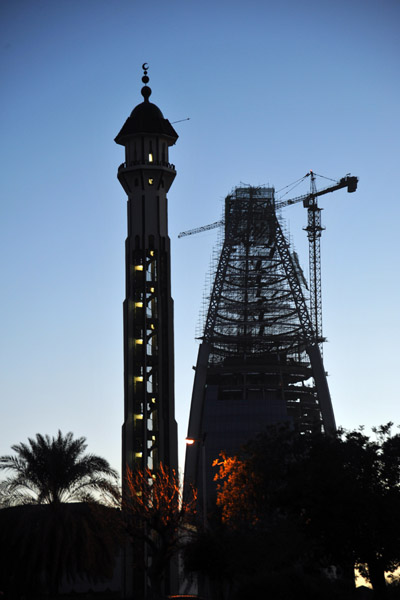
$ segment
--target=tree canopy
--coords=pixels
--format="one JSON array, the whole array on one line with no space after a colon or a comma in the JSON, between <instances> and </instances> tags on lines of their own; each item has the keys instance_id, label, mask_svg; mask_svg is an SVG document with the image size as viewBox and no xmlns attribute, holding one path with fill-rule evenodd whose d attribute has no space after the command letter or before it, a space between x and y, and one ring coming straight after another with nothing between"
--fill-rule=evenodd
<instances>
[{"instance_id":1,"label":"tree canopy","mask_svg":"<svg viewBox=\"0 0 400 600\"><path fill-rule=\"evenodd\" d=\"M161 464L157 470L127 469L127 480L126 493L123 504L127 530L131 536L134 544L135 567L140 571L145 571L151 582L151 594L156 598L161 596L163 580L170 561L190 536L195 513L196 495L194 491L183 501L181 485L176 471ZM144 556L151 556L151 561L146 563ZM142 551L145 546L146 552Z\"/></svg>"},{"instance_id":2,"label":"tree canopy","mask_svg":"<svg viewBox=\"0 0 400 600\"><path fill-rule=\"evenodd\" d=\"M400 434L392 435L390 423L373 430L373 436L369 436L361 429L353 431L339 430L335 436L316 433L303 434L289 427L271 428L247 445L239 455L231 457L222 454L215 466L219 469L216 477L218 485L217 503L224 524L233 530L253 538L258 556L268 557L268 566L278 571L294 564L301 565L304 573L317 568L322 570L334 565L352 572L356 564L372 584L377 598L385 597L386 591L384 573L393 571L400 566L400 524L398 517L400 506Z\"/></svg>"}]
</instances>

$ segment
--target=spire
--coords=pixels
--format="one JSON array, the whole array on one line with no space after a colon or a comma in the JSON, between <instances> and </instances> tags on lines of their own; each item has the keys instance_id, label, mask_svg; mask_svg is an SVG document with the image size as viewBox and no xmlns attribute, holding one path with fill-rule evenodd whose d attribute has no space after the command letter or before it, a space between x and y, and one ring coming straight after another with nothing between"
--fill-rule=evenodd
<instances>
[{"instance_id":1,"label":"spire","mask_svg":"<svg viewBox=\"0 0 400 600\"><path fill-rule=\"evenodd\" d=\"M152 92L151 88L146 85L150 80L147 74L149 66L144 62L142 66L144 73L141 81L145 84L141 91L144 101L135 107L115 139L116 143L126 146L127 140L133 136L153 134L165 137L169 146L174 144L178 138L178 135L168 120L165 119L160 109L148 100Z\"/></svg>"},{"instance_id":2,"label":"spire","mask_svg":"<svg viewBox=\"0 0 400 600\"><path fill-rule=\"evenodd\" d=\"M142 67L144 72L144 74L142 78L142 82L146 85L141 89L141 93L144 98L145 102L148 102L148 100L152 92L151 88L147 86L148 81L149 83L149 78L147 74L149 67L147 63L143 63Z\"/></svg>"}]
</instances>

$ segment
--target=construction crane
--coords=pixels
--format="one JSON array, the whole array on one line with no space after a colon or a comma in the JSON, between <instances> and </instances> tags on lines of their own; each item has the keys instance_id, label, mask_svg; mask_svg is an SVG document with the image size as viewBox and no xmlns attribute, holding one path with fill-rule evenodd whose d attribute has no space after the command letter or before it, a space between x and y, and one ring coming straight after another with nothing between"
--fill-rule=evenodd
<instances>
[{"instance_id":1,"label":"construction crane","mask_svg":"<svg viewBox=\"0 0 400 600\"><path fill-rule=\"evenodd\" d=\"M323 188L317 191L315 187L315 177L317 174L310 170L301 180L302 181L311 175L312 188L310 193L290 199L275 201L275 208L280 209L287 206L298 203L302 201L305 208L309 208L312 198L347 187L349 193L356 191L357 188L358 178L349 174L341 179L334 185ZM223 219L210 224L178 233L178 238L184 237L214 229L224 225Z\"/></svg>"},{"instance_id":2,"label":"construction crane","mask_svg":"<svg viewBox=\"0 0 400 600\"><path fill-rule=\"evenodd\" d=\"M310 193L290 199L275 201L275 209L278 210L287 206L303 202L303 206L307 209L307 227L303 229L306 229L309 242L310 300L310 316L315 335L315 339L318 341L322 355L322 343L324 340L322 330L322 305L321 282L321 264L320 243L321 233L324 229L321 224L321 208L318 207L318 197L346 187L349 193L355 192L357 188L358 177L348 174L332 185L318 190L316 188L315 179L317 174L310 170L300 181L300 182L310 176ZM220 220L210 224L179 233L178 238L184 237L214 229L224 225L224 221Z\"/></svg>"},{"instance_id":3,"label":"construction crane","mask_svg":"<svg viewBox=\"0 0 400 600\"><path fill-rule=\"evenodd\" d=\"M357 190L358 178L349 174L342 178L334 185L329 186L318 191L315 182L316 175L313 171L309 171L305 177L310 177L310 193L305 196L298 197L280 204L283 206L290 205L302 201L305 208L307 208L307 227L303 229L307 232L309 243L309 261L310 315L316 338L320 346L321 356L323 353L322 345L324 340L322 325L322 301L321 278L321 261L320 242L321 234L324 229L321 224L321 208L318 207L318 202L317 198L322 195L347 187L349 194Z\"/></svg>"},{"instance_id":4,"label":"construction crane","mask_svg":"<svg viewBox=\"0 0 400 600\"><path fill-rule=\"evenodd\" d=\"M225 223L221 220L220 220L213 223L203 226L179 233L177 238L180 238L191 235L199 233L216 228L217 228Z\"/></svg>"}]
</instances>

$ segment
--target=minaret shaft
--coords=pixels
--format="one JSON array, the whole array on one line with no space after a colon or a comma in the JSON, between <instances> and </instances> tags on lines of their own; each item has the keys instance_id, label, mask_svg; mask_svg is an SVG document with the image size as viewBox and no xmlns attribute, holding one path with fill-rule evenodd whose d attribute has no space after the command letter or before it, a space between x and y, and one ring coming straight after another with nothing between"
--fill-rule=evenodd
<instances>
[{"instance_id":1,"label":"minaret shaft","mask_svg":"<svg viewBox=\"0 0 400 600\"><path fill-rule=\"evenodd\" d=\"M127 237L125 245L126 265L126 294L123 306L124 322L124 421L122 429L122 490L124 499L129 497L126 480L127 469L157 470L161 463L171 469L178 470L177 429L174 413L174 370L173 303L171 295L170 242L168 235L168 214L167 193L176 175L175 167L169 163L168 150L178 137L174 129L163 116L159 108L148 101L152 90L146 85L141 89L145 101L136 106L115 139L125 150L125 162L118 168L118 178L128 197L127 208ZM130 600L134 597L147 597L148 577L139 569L134 568L134 552L142 554L143 564L149 566L152 557L150 547L137 541L133 544L127 544L124 550L123 573L123 597ZM170 565L165 580L165 591L170 593L174 578L174 571ZM148 82L146 70L142 82Z\"/></svg>"},{"instance_id":2,"label":"minaret shaft","mask_svg":"<svg viewBox=\"0 0 400 600\"><path fill-rule=\"evenodd\" d=\"M135 466L155 468L162 462L176 468L176 454L173 449L176 428L173 409L174 387L173 316L173 302L171 296L170 263L170 243L167 233L167 200L165 195L141 193L128 197L128 236L126 242L126 299L124 303L124 369L125 399L123 464L131 468Z\"/></svg>"}]
</instances>

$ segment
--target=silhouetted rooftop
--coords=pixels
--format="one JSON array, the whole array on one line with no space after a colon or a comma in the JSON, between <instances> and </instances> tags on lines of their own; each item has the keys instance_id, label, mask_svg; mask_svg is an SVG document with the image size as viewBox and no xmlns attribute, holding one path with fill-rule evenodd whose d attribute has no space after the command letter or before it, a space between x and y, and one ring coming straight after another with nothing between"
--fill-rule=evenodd
<instances>
[{"instance_id":1,"label":"silhouetted rooftop","mask_svg":"<svg viewBox=\"0 0 400 600\"><path fill-rule=\"evenodd\" d=\"M139 134L159 134L171 138L171 144L176 142L178 135L168 120L164 118L160 109L154 104L148 101L148 97L152 91L146 86L142 89L142 93L145 98L145 101L135 107L115 139L116 143L124 145L127 138Z\"/></svg>"}]
</instances>

